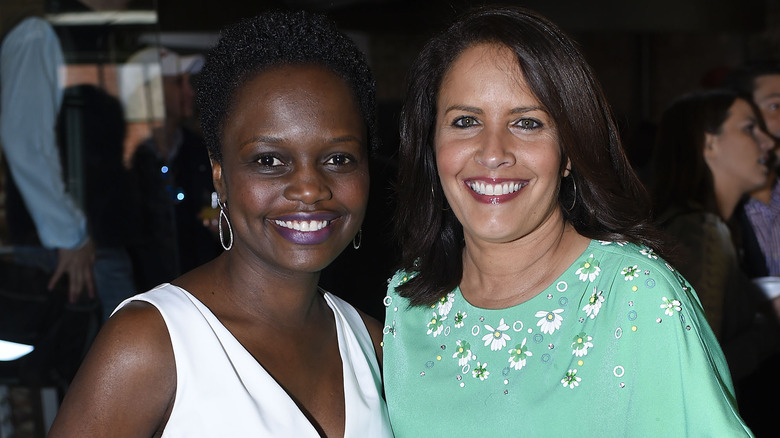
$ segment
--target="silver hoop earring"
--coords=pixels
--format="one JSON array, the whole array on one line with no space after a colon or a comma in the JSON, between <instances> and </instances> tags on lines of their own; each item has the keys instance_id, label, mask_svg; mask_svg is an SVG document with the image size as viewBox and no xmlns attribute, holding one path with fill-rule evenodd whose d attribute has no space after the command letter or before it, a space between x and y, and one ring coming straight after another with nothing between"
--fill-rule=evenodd
<instances>
[{"instance_id":1,"label":"silver hoop earring","mask_svg":"<svg viewBox=\"0 0 780 438\"><path fill-rule=\"evenodd\" d=\"M361 245L362 241L362 228L361 228L353 239L352 245L355 250L359 249Z\"/></svg>"},{"instance_id":2,"label":"silver hoop earring","mask_svg":"<svg viewBox=\"0 0 780 438\"><path fill-rule=\"evenodd\" d=\"M573 200L571 205L568 209L567 207L567 211L572 211L576 203L577 197L577 190L576 181L572 174L571 179L572 177L572 183L574 187L574 191Z\"/></svg>"},{"instance_id":3,"label":"silver hoop earring","mask_svg":"<svg viewBox=\"0 0 780 438\"><path fill-rule=\"evenodd\" d=\"M228 251L232 248L233 244L233 235L232 228L227 215L224 210L225 204L219 203L220 209L218 224L220 242L224 250ZM229 244L226 244L225 241L222 224L223 218L227 224L227 228L229 232Z\"/></svg>"}]
</instances>

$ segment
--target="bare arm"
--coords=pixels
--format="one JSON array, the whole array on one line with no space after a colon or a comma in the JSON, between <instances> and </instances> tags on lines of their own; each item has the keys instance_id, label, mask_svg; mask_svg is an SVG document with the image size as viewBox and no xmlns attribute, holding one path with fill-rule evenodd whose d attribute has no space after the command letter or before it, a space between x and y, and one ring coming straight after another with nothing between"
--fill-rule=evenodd
<instances>
[{"instance_id":1,"label":"bare arm","mask_svg":"<svg viewBox=\"0 0 780 438\"><path fill-rule=\"evenodd\" d=\"M136 302L128 305L110 318L97 337L67 393L49 434L49 438L70 437L147 437L157 436L164 426L171 409L176 389L176 378L174 356L166 326L161 316L155 308L146 303Z\"/></svg>"}]
</instances>

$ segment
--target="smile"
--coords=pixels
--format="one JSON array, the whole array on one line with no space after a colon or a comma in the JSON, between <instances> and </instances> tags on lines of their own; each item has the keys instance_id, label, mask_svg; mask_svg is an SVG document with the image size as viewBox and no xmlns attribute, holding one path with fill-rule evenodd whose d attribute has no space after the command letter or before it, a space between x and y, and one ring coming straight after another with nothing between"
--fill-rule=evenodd
<instances>
[{"instance_id":1,"label":"smile","mask_svg":"<svg viewBox=\"0 0 780 438\"><path fill-rule=\"evenodd\" d=\"M311 232L318 231L326 227L330 222L326 220L295 221L272 220L275 224L281 227L287 228L292 230L304 232Z\"/></svg>"},{"instance_id":2,"label":"smile","mask_svg":"<svg viewBox=\"0 0 780 438\"><path fill-rule=\"evenodd\" d=\"M466 183L473 191L480 195L504 195L516 192L527 185L527 182L508 182L493 184L476 181L470 181Z\"/></svg>"},{"instance_id":3,"label":"smile","mask_svg":"<svg viewBox=\"0 0 780 438\"><path fill-rule=\"evenodd\" d=\"M334 230L334 222L338 221L338 217L335 213L322 212L317 213L295 213L268 219L273 225L279 236L292 243L298 245L314 245L322 243L329 239Z\"/></svg>"}]
</instances>

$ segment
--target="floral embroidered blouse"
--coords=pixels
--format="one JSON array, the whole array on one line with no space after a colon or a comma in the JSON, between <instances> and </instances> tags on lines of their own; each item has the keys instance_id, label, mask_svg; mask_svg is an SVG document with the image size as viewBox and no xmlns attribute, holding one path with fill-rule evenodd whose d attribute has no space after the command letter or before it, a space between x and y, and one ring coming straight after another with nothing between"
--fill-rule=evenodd
<instances>
[{"instance_id":1,"label":"floral embroidered blouse","mask_svg":"<svg viewBox=\"0 0 780 438\"><path fill-rule=\"evenodd\" d=\"M396 437L521 437L566 436L629 437L636 436L753 436L737 413L730 375L722 352L703 315L698 299L684 278L649 249L632 244L592 241L584 254L557 280L534 298L508 309L484 309L471 306L457 288L431 306L410 307L408 300L399 296L395 288L413 276L400 271L389 282L384 333L384 384L391 422Z\"/></svg>"}]
</instances>

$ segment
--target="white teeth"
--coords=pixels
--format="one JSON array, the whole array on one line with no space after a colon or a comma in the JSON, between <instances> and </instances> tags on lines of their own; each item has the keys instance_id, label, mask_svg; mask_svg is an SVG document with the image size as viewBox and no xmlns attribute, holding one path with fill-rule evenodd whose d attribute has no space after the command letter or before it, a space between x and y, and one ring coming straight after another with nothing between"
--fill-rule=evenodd
<instances>
[{"instance_id":1,"label":"white teeth","mask_svg":"<svg viewBox=\"0 0 780 438\"><path fill-rule=\"evenodd\" d=\"M313 220L309 221L288 221L274 220L273 222L278 225L282 227L304 232L318 231L325 227L329 224L329 221L317 221Z\"/></svg>"},{"instance_id":2,"label":"white teeth","mask_svg":"<svg viewBox=\"0 0 780 438\"><path fill-rule=\"evenodd\" d=\"M526 185L528 183L518 183L488 184L481 182L471 182L467 185L475 192L482 195L503 195L515 192Z\"/></svg>"}]
</instances>

